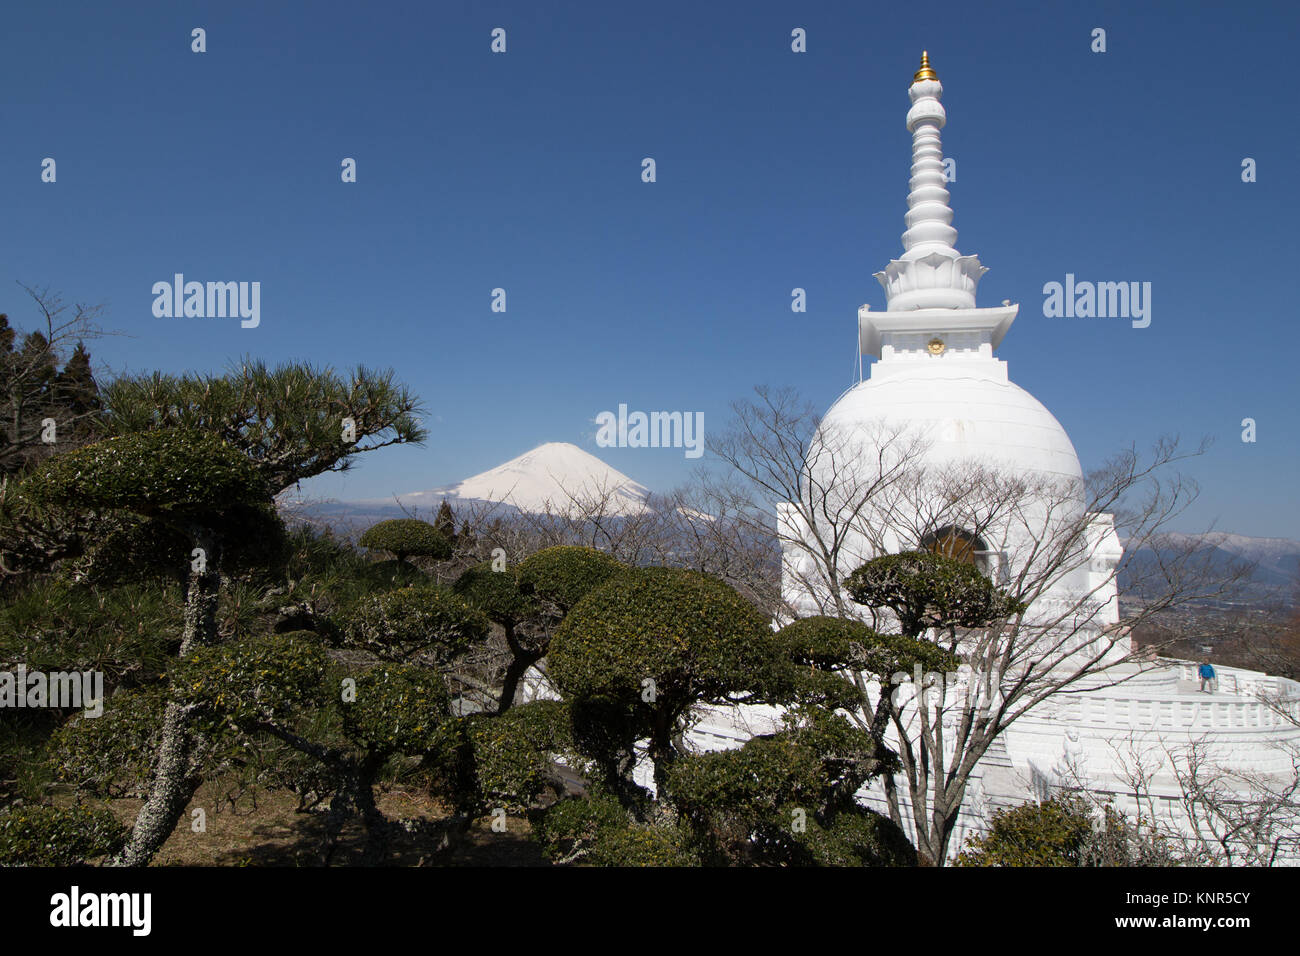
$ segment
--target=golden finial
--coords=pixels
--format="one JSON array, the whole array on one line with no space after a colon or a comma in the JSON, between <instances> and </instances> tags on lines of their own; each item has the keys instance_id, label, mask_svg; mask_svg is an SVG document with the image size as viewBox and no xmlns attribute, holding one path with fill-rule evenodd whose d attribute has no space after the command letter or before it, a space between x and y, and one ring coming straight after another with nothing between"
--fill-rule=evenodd
<instances>
[{"instance_id":1,"label":"golden finial","mask_svg":"<svg viewBox=\"0 0 1300 956\"><path fill-rule=\"evenodd\" d=\"M923 80L938 80L938 77L931 67L928 57L928 51L923 51L921 59L920 69L914 75L914 83Z\"/></svg>"}]
</instances>

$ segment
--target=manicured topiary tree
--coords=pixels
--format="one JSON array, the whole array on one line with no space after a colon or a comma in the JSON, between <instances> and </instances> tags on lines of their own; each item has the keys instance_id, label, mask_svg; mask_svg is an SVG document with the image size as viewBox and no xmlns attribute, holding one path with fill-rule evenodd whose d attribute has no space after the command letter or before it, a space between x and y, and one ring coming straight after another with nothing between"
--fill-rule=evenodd
<instances>
[{"instance_id":1,"label":"manicured topiary tree","mask_svg":"<svg viewBox=\"0 0 1300 956\"><path fill-rule=\"evenodd\" d=\"M988 626L990 622L1001 621L1024 610L1024 605L1009 596L974 565L928 551L915 551L879 557L868 562L851 573L845 587L854 601L871 608L889 610L896 616L901 634L917 638L929 629L975 628Z\"/></svg>"},{"instance_id":2,"label":"manicured topiary tree","mask_svg":"<svg viewBox=\"0 0 1300 956\"><path fill-rule=\"evenodd\" d=\"M371 526L359 539L359 544L367 549L385 551L393 554L399 563L404 563L408 557L425 557L437 560L444 560L451 557L453 550L452 543L443 533L427 522L417 519L389 519Z\"/></svg>"},{"instance_id":3,"label":"manicured topiary tree","mask_svg":"<svg viewBox=\"0 0 1300 956\"><path fill-rule=\"evenodd\" d=\"M556 620L563 619L574 606L592 591L627 570L626 566L608 554L597 549L577 546L555 546L536 552L519 564L517 571L518 586L522 593L535 598L542 611Z\"/></svg>"},{"instance_id":4,"label":"manicured topiary tree","mask_svg":"<svg viewBox=\"0 0 1300 956\"><path fill-rule=\"evenodd\" d=\"M497 715L472 715L467 721L475 768L475 777L482 806L517 810L526 809L547 789L562 791L563 787L551 764L551 755L573 752L573 741L567 704L559 701L537 699Z\"/></svg>"},{"instance_id":5,"label":"manicured topiary tree","mask_svg":"<svg viewBox=\"0 0 1300 956\"><path fill-rule=\"evenodd\" d=\"M367 830L366 861L382 862L394 828L377 808L374 790L380 770L396 754L420 756L433 752L440 744L440 733L450 713L448 692L439 673L422 667L385 663L362 670L340 670L332 665L313 633L300 632L247 639L201 651L182 662L174 681L185 704L199 714L246 733L266 733L322 763L331 771L333 794L326 823L325 858L329 860L343 823L359 814ZM335 727L335 735L320 737L321 717L325 727Z\"/></svg>"},{"instance_id":6,"label":"manicured topiary tree","mask_svg":"<svg viewBox=\"0 0 1300 956\"><path fill-rule=\"evenodd\" d=\"M540 609L534 596L525 594L520 590L516 573L509 569L497 569L492 562L484 562L465 569L453 584L454 592L482 612L494 623L501 627L511 655L503 679L497 707L498 713L503 713L513 706L521 682L528 669L544 656L550 632L544 625Z\"/></svg>"},{"instance_id":7,"label":"manicured topiary tree","mask_svg":"<svg viewBox=\"0 0 1300 956\"><path fill-rule=\"evenodd\" d=\"M816 616L797 620L783 627L777 634L777 641L790 660L800 667L799 678L811 691L814 687L831 696L835 683L855 689L854 697L828 696L825 703L851 711L868 705L867 680L879 683L876 708L863 719L881 745L888 721L891 700L897 687L905 681L918 681L921 675L934 672L951 674L962 663L957 655L925 639L898 634L883 634L859 621L825 616Z\"/></svg>"},{"instance_id":8,"label":"manicured topiary tree","mask_svg":"<svg viewBox=\"0 0 1300 956\"><path fill-rule=\"evenodd\" d=\"M364 452L390 444L422 441L418 401L387 372L362 369L342 374L296 362L273 368L250 358L223 375L182 376L150 375L120 377L104 391L101 413L95 416L96 433L116 436L110 445L64 458L23 487L0 488L1 571L12 585L14 570L58 568L59 576L94 596L89 586L120 588L134 577L181 572L189 576L181 652L185 655L217 638L216 596L235 571L254 570L258 547L272 542L281 529L271 504L272 495L321 472L345 470ZM189 730L187 714L165 703L150 734L140 722L127 722L149 745L140 751L153 760L153 782L133 835L119 861L144 864L169 835L186 799L207 772L221 765L209 759L213 742L176 729ZM174 648L177 642L146 618L136 622L127 615L104 628L106 641L115 636L119 653L134 646ZM241 634L277 589L242 585L222 624ZM127 684L161 685L175 668L151 659L125 665ZM370 590L371 577L343 582L348 597ZM218 457L180 459L202 441ZM97 722L73 718L68 730L89 731ZM94 773L108 780L112 762L108 754ZM141 627L153 636L147 646L131 637ZM22 547L10 549L7 530L12 525ZM105 709L105 722L118 710L119 693ZM332 590L323 597L326 611L340 599ZM241 493L260 481L265 489L249 496ZM123 756L118 767L134 767L139 761ZM58 451L66 450L61 418Z\"/></svg>"},{"instance_id":9,"label":"manicured topiary tree","mask_svg":"<svg viewBox=\"0 0 1300 956\"><path fill-rule=\"evenodd\" d=\"M568 863L587 855L595 845L605 839L613 831L625 829L635 823L627 809L614 797L599 793L588 793L581 798L560 800L540 814L534 826L534 836L548 856L557 863Z\"/></svg>"},{"instance_id":10,"label":"manicured topiary tree","mask_svg":"<svg viewBox=\"0 0 1300 956\"><path fill-rule=\"evenodd\" d=\"M729 864L758 862L785 865L821 865L833 849L836 830L862 825L850 823L868 813L855 804L855 793L870 777L896 768L896 759L866 732L851 725L844 717L822 711L804 711L803 723L771 736L754 738L737 750L688 755L674 763L669 772L669 791L674 805L693 830L696 842L708 859ZM885 857L855 857L847 844L838 851L845 861L835 865L881 865Z\"/></svg>"},{"instance_id":11,"label":"manicured topiary tree","mask_svg":"<svg viewBox=\"0 0 1300 956\"><path fill-rule=\"evenodd\" d=\"M771 700L781 655L765 618L735 591L717 579L698 572L665 568L647 568L621 573L587 595L569 613L551 641L547 671L558 688L574 705L575 733L580 734L584 704L596 703L591 715L597 722L620 710L628 716L628 733L649 739L649 755L654 762L656 783L662 793L667 784L667 767L679 755L675 741L691 708L702 703L757 702Z\"/></svg>"},{"instance_id":12,"label":"manicured topiary tree","mask_svg":"<svg viewBox=\"0 0 1300 956\"><path fill-rule=\"evenodd\" d=\"M237 534L255 519L262 534L278 524L266 510L270 500L267 485L243 455L212 436L197 431L158 431L107 439L47 460L22 483L21 493L44 506L71 501L84 508L130 512L147 520L164 532L182 536L194 549L186 558L190 571L181 655L200 643L210 643L214 636L212 616L219 582L218 569L227 538Z\"/></svg>"},{"instance_id":13,"label":"manicured topiary tree","mask_svg":"<svg viewBox=\"0 0 1300 956\"><path fill-rule=\"evenodd\" d=\"M850 573L845 587L853 600L896 622L896 631L887 641L878 641L868 659L882 685L870 729L879 735L888 721L896 732L894 741L911 804L918 848L931 863L942 865L965 796L971 771L1007 718L1001 674L1014 646L1014 639L1000 640L998 634L1026 610L1026 604L998 586L973 564L925 550L877 557ZM909 671L924 683L907 701L892 691ZM892 819L902 818L893 775L884 787ZM959 662L970 664L971 674L962 691L953 679ZM902 710L910 705L926 719L906 719Z\"/></svg>"},{"instance_id":14,"label":"manicured topiary tree","mask_svg":"<svg viewBox=\"0 0 1300 956\"><path fill-rule=\"evenodd\" d=\"M512 707L525 674L546 655L552 634L569 610L589 592L625 570L626 566L599 550L576 546L558 546L536 552L512 570L488 561L474 566L462 573L453 586L455 591L484 612L495 623L501 626L511 655L502 683L498 711L503 712Z\"/></svg>"},{"instance_id":15,"label":"manicured topiary tree","mask_svg":"<svg viewBox=\"0 0 1300 956\"><path fill-rule=\"evenodd\" d=\"M381 659L400 662L422 657L436 666L446 663L486 637L489 627L488 618L448 588L431 584L396 589L362 599L341 617L340 629L347 644L368 651Z\"/></svg>"},{"instance_id":16,"label":"manicured topiary tree","mask_svg":"<svg viewBox=\"0 0 1300 956\"><path fill-rule=\"evenodd\" d=\"M130 512L192 541L180 655L182 659L216 639L216 613L222 555L228 538L256 523L260 534L280 527L269 508L269 487L246 456L210 434L191 430L159 430L107 439L46 460L23 481L21 493L40 505L53 506L69 501L89 509ZM116 861L132 866L147 862L170 834L199 784L191 759L195 742L187 709L173 702L166 707L153 781L130 838Z\"/></svg>"}]
</instances>

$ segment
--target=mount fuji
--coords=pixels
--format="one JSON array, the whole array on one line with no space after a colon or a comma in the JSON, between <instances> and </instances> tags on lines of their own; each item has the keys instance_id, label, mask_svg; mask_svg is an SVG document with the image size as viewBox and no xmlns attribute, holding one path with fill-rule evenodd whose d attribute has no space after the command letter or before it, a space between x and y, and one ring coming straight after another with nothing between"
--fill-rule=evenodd
<instances>
[{"instance_id":1,"label":"mount fuji","mask_svg":"<svg viewBox=\"0 0 1300 956\"><path fill-rule=\"evenodd\" d=\"M353 515L401 508L434 512L441 502L497 502L525 512L539 513L563 511L574 504L605 500L605 514L625 517L649 511L650 490L574 444L550 441L496 467L451 485L394 495L388 498L363 500L335 505L327 510L345 510Z\"/></svg>"}]
</instances>

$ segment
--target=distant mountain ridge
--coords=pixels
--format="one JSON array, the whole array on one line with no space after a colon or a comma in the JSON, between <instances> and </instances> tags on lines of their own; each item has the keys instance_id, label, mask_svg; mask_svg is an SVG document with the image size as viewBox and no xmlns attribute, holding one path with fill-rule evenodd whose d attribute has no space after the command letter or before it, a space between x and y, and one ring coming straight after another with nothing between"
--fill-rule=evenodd
<instances>
[{"instance_id":1,"label":"distant mountain ridge","mask_svg":"<svg viewBox=\"0 0 1300 956\"><path fill-rule=\"evenodd\" d=\"M413 512L430 518L441 503L494 503L523 512L539 513L565 511L575 502L588 503L601 498L606 516L628 517L644 513L651 509L651 490L574 444L549 441L498 466L450 485L403 493L384 498L306 504L305 511L362 525L384 518ZM1256 599L1292 600L1300 580L1300 540L1213 532L1207 536L1214 549L1211 562L1226 569L1237 560L1257 563L1248 586ZM1138 566L1159 559L1159 555L1149 548L1130 557ZM1172 549L1195 536L1177 533L1166 536ZM1121 590L1126 590L1126 574L1120 581Z\"/></svg>"},{"instance_id":2,"label":"distant mountain ridge","mask_svg":"<svg viewBox=\"0 0 1300 956\"><path fill-rule=\"evenodd\" d=\"M1254 537L1224 532L1210 532L1203 535L1174 533L1167 535L1167 548L1143 548L1128 557L1131 564L1129 575L1121 574L1119 585L1122 592L1127 590L1134 575L1158 566L1161 562L1177 557L1176 552L1180 546L1194 540L1212 549L1207 556L1211 568L1221 569L1226 576L1232 567L1242 561L1253 562L1255 566L1248 579L1242 582L1243 592L1241 599L1250 604L1260 604L1272 601L1293 604L1300 595L1300 540L1286 538Z\"/></svg>"}]
</instances>

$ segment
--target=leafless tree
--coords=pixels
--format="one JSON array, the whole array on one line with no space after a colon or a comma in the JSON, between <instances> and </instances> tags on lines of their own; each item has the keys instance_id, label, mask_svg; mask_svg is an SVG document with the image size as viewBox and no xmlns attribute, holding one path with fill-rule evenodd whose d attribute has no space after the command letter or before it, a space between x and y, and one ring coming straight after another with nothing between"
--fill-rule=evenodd
<instances>
[{"instance_id":1,"label":"leafless tree","mask_svg":"<svg viewBox=\"0 0 1300 956\"><path fill-rule=\"evenodd\" d=\"M943 545L942 530L959 528L972 553L979 541L986 571L1025 611L989 628L930 630L927 638L961 658L959 674L935 674L925 694L898 694L894 678L858 673L853 676L868 701L854 719L875 733L888 724L887 744L897 750L904 766L899 780L885 781L889 814L902 826L906 815L919 849L935 863L943 863L973 772L998 735L1025 713L1057 695L1081 693L1133 677L1144 663L1130 655L1127 637L1134 627L1176 607L1222 594L1250 570L1244 563L1224 573L1204 539L1166 532L1197 495L1195 485L1170 471L1205 446L1183 452L1175 439L1160 440L1146 457L1131 449L1112 458L1084 482L1066 477L1022 474L982 461L931 464L924 432L881 422L850 431L826 429L792 391L759 388L757 401L737 403L735 425L710 447L738 473L728 486L731 506L757 525L784 506L776 534L785 552L787 595L793 611L863 619L884 632L897 627L888 612L865 613L843 590L848 575L871 556ZM1116 583L1122 575L1134 600L1116 601ZM1114 536L1098 515L1114 514ZM1126 542L1120 558L1118 535Z\"/></svg>"},{"instance_id":2,"label":"leafless tree","mask_svg":"<svg viewBox=\"0 0 1300 956\"><path fill-rule=\"evenodd\" d=\"M86 341L106 335L97 323L104 306L68 305L59 294L48 289L20 285L35 306L36 322L18 337L17 330L8 327L7 316L0 329L0 395L0 475L13 476L39 460L84 441L99 410L92 394L62 395L75 387L80 393L94 388L93 380L65 383L68 367L75 354L83 363L87 357L81 349ZM55 424L52 435L46 428L45 419L52 418ZM88 379L91 373L88 365L79 372Z\"/></svg>"},{"instance_id":3,"label":"leafless tree","mask_svg":"<svg viewBox=\"0 0 1300 956\"><path fill-rule=\"evenodd\" d=\"M901 428L882 424L869 436L854 436L854 440L825 440L816 411L793 390L757 387L758 401L734 401L732 427L708 442L709 451L733 470L719 477L705 476L706 510L729 514L737 526L753 539L774 538L782 552L794 552L805 560L785 562L785 570L800 590L817 602L818 612L843 617L853 616L851 605L843 591L843 578L857 566L849 552L855 541L873 530L869 522L871 504L908 481L913 463L925 451L925 441ZM790 520L775 520L777 506L789 508ZM877 455L860 454L868 444L879 450Z\"/></svg>"},{"instance_id":4,"label":"leafless tree","mask_svg":"<svg viewBox=\"0 0 1300 956\"><path fill-rule=\"evenodd\" d=\"M1271 774L1232 768L1206 736L1174 744L1159 736L1141 735L1116 748L1112 763L1136 808L1138 827L1174 850L1183 865L1268 866L1293 862L1300 854L1300 747L1282 740L1272 744L1286 768ZM1086 792L1088 784L1084 777L1077 787Z\"/></svg>"}]
</instances>

